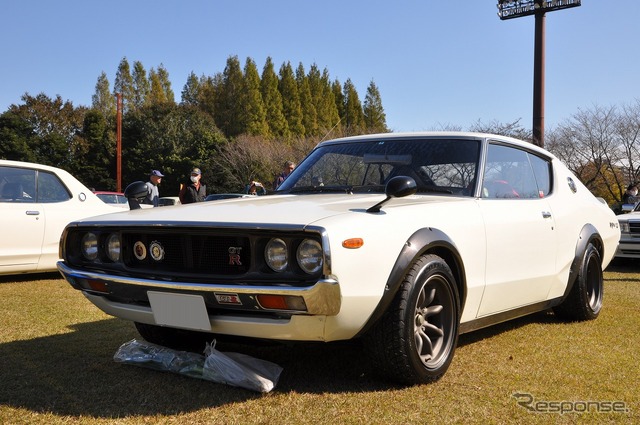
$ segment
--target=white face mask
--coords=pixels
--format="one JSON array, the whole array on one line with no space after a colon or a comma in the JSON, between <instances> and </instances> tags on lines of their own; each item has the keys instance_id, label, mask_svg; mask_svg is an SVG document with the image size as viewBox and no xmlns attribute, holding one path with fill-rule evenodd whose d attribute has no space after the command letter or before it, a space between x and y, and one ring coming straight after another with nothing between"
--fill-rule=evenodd
<instances>
[{"instance_id":1,"label":"white face mask","mask_svg":"<svg viewBox=\"0 0 640 425\"><path fill-rule=\"evenodd\" d=\"M639 193L638 192L637 190L633 190L629 193L633 196L635 196Z\"/></svg>"},{"instance_id":2,"label":"white face mask","mask_svg":"<svg viewBox=\"0 0 640 425\"><path fill-rule=\"evenodd\" d=\"M199 178L199 176L191 176L190 178L193 183L194 183L198 182Z\"/></svg>"}]
</instances>

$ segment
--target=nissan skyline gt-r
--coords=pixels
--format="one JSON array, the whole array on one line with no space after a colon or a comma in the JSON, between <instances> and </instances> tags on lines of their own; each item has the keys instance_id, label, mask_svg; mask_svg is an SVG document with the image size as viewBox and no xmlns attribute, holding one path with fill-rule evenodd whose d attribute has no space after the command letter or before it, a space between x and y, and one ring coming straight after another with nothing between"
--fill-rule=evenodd
<instances>
[{"instance_id":1,"label":"nissan skyline gt-r","mask_svg":"<svg viewBox=\"0 0 640 425\"><path fill-rule=\"evenodd\" d=\"M448 132L432 133L366 135L322 142L304 159L273 195L193 204L177 209L132 210L102 218L75 221L66 228L61 244L60 271L70 284L106 313L134 322L141 335L148 341L168 346L200 334L274 340L295 341L328 341L361 339L376 371L393 380L408 384L432 382L443 375L452 361L459 334L549 308L562 320L589 320L598 317L603 303L603 270L614 256L620 235L618 220L602 199L596 198L554 155L530 143L490 134ZM132 184L125 191L132 200L145 194L142 183Z\"/></svg>"}]
</instances>

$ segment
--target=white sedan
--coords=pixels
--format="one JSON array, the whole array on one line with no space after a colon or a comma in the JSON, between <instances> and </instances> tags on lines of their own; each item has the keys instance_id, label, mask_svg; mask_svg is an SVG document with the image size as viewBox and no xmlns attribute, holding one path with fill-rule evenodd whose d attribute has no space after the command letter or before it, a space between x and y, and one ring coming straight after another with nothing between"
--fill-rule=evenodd
<instances>
[{"instance_id":1,"label":"white sedan","mask_svg":"<svg viewBox=\"0 0 640 425\"><path fill-rule=\"evenodd\" d=\"M31 163L4 160L0 160L0 275L10 274L55 271L59 255L59 242L63 230L68 223L76 219L123 210L106 204L81 183L66 171L53 167Z\"/></svg>"},{"instance_id":2,"label":"white sedan","mask_svg":"<svg viewBox=\"0 0 640 425\"><path fill-rule=\"evenodd\" d=\"M229 336L292 341L330 341L362 338L376 371L391 379L409 384L429 382L441 378L451 363L459 334L551 307L561 319L586 320L597 318L603 305L603 270L614 256L620 233L615 215L601 199L596 199L554 155L532 144L491 134L449 133L385 134L338 139L319 144L299 165L273 195L190 204L181 208L131 211L96 219L80 220L67 227L62 243L63 259L58 268L70 284L106 313L135 322L140 334L149 341L170 346L205 333L207 339ZM146 194L143 182L124 191L133 198Z\"/></svg>"}]
</instances>

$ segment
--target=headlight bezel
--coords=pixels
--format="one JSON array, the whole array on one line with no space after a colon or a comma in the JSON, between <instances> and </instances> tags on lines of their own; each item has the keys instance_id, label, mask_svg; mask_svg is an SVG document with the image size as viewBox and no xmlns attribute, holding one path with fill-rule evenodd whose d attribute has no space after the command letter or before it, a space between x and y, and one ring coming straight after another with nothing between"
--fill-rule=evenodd
<instances>
[{"instance_id":1,"label":"headlight bezel","mask_svg":"<svg viewBox=\"0 0 640 425\"><path fill-rule=\"evenodd\" d=\"M323 250L321 244L315 239L306 238L300 242L296 250L296 260L299 267L307 274L312 275L317 273L322 270L324 262Z\"/></svg>"}]
</instances>

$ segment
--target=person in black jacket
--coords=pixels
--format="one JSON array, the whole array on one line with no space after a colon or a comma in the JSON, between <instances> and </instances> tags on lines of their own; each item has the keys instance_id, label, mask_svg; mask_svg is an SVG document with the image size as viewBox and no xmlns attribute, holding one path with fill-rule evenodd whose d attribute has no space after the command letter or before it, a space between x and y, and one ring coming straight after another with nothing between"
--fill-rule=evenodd
<instances>
[{"instance_id":1,"label":"person in black jacket","mask_svg":"<svg viewBox=\"0 0 640 425\"><path fill-rule=\"evenodd\" d=\"M182 204L186 204L204 201L207 195L206 190L206 186L201 181L202 174L200 168L194 168L190 174L190 182L184 185L181 189L179 193L179 199Z\"/></svg>"}]
</instances>

